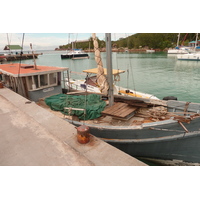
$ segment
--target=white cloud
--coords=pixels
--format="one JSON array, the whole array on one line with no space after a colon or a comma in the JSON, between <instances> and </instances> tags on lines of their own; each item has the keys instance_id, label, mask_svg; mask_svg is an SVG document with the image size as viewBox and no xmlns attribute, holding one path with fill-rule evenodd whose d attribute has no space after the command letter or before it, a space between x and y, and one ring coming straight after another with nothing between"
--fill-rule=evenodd
<instances>
[{"instance_id":1,"label":"white cloud","mask_svg":"<svg viewBox=\"0 0 200 200\"><path fill-rule=\"evenodd\" d=\"M55 33L25 33L23 47L24 50L30 50L30 43L32 43L33 49L36 50L53 50L61 45L67 44L69 40L69 34L67 33L61 33L63 34ZM0 33L0 52L3 51L4 47L8 44L8 39L10 44L23 46L22 45L22 43L23 33L8 33L10 34L4 33ZM91 37L91 33L73 33L75 34L70 34L71 36L70 41L80 40L84 40L89 38ZM130 35L131 34L121 33L112 33L112 40L117 40L122 37L126 37ZM103 33L96 33L97 37L101 40L105 39L105 34Z\"/></svg>"},{"instance_id":2,"label":"white cloud","mask_svg":"<svg viewBox=\"0 0 200 200\"><path fill-rule=\"evenodd\" d=\"M45 33L43 36L37 37L36 38L37 34L25 34L23 48L24 46L24 50L30 50L30 43L32 43L33 49L41 50L50 49L54 49L60 45L66 44L67 42L67 37L65 38L61 38L54 36L45 36ZM8 34L9 38L10 44L16 44L22 46L22 42L23 34L19 34L13 33L12 34ZM2 51L5 46L6 45L8 44L7 35L6 33L0 33L0 51Z\"/></svg>"}]
</instances>

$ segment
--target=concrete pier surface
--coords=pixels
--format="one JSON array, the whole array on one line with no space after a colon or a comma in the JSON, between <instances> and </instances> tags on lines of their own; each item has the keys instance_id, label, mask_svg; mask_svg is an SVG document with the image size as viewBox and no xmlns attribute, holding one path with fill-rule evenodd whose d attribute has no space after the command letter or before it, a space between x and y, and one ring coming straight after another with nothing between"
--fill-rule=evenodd
<instances>
[{"instance_id":1,"label":"concrete pier surface","mask_svg":"<svg viewBox=\"0 0 200 200\"><path fill-rule=\"evenodd\" d=\"M136 159L108 144L93 136L91 137L91 141L86 144L80 144L77 140L76 132L77 132L75 127L52 113L39 106L35 102L31 102L23 97L6 88L1 88L0 93L0 166L147 166L144 163Z\"/></svg>"}]
</instances>

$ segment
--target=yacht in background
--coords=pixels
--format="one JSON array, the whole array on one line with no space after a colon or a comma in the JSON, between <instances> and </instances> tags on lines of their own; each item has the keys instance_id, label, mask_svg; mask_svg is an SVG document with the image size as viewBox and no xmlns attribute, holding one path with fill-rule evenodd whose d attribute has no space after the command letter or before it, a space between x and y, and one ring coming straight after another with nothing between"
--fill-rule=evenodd
<instances>
[{"instance_id":1,"label":"yacht in background","mask_svg":"<svg viewBox=\"0 0 200 200\"><path fill-rule=\"evenodd\" d=\"M67 49L66 54L61 54L61 58L64 59L82 59L89 58L89 55L86 53L81 49L71 49L73 50L68 50Z\"/></svg>"},{"instance_id":2,"label":"yacht in background","mask_svg":"<svg viewBox=\"0 0 200 200\"><path fill-rule=\"evenodd\" d=\"M193 53L189 53L182 55L177 55L177 59L180 60L187 60L190 61L188 60L195 61L199 61L200 59L200 52L198 52L196 51L197 47L198 33L196 35L196 40L195 44L194 51Z\"/></svg>"}]
</instances>

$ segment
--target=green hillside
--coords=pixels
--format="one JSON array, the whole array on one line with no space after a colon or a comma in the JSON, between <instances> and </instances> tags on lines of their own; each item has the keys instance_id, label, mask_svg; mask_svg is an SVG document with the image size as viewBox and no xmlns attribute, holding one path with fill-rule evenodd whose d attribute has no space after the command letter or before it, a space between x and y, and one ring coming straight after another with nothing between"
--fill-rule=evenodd
<instances>
[{"instance_id":1,"label":"green hillside","mask_svg":"<svg viewBox=\"0 0 200 200\"><path fill-rule=\"evenodd\" d=\"M122 38L116 41L112 41L112 43L113 47L120 48L136 49L148 47L149 48L164 50L166 48L171 48L175 47L177 43L178 33L137 33L126 38ZM180 40L179 45L183 44L183 45L187 46L190 41L195 40L196 36L196 33L181 33L180 36ZM89 38L90 42L88 42L76 43L75 49L76 48L81 48L84 50L93 49L93 45L92 38ZM101 40L98 40L100 49L101 48L105 48L105 41ZM67 44L65 45L59 46L59 49L66 49L71 48L71 44Z\"/></svg>"}]
</instances>

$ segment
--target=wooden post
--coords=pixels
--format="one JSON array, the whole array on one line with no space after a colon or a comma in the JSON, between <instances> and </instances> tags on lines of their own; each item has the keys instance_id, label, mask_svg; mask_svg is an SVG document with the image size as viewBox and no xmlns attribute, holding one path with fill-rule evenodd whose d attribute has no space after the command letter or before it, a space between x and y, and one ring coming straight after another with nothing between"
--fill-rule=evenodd
<instances>
[{"instance_id":1,"label":"wooden post","mask_svg":"<svg viewBox=\"0 0 200 200\"><path fill-rule=\"evenodd\" d=\"M109 87L108 93L109 105L110 106L112 106L114 102L113 89L113 81L112 66L112 54L111 39L111 33L106 33L106 51L107 59L106 57L107 65L107 75Z\"/></svg>"},{"instance_id":2,"label":"wooden post","mask_svg":"<svg viewBox=\"0 0 200 200\"><path fill-rule=\"evenodd\" d=\"M37 67L35 59L34 53L32 49L32 43L30 43L30 45L32 52L34 63L35 70L37 70Z\"/></svg>"}]
</instances>

